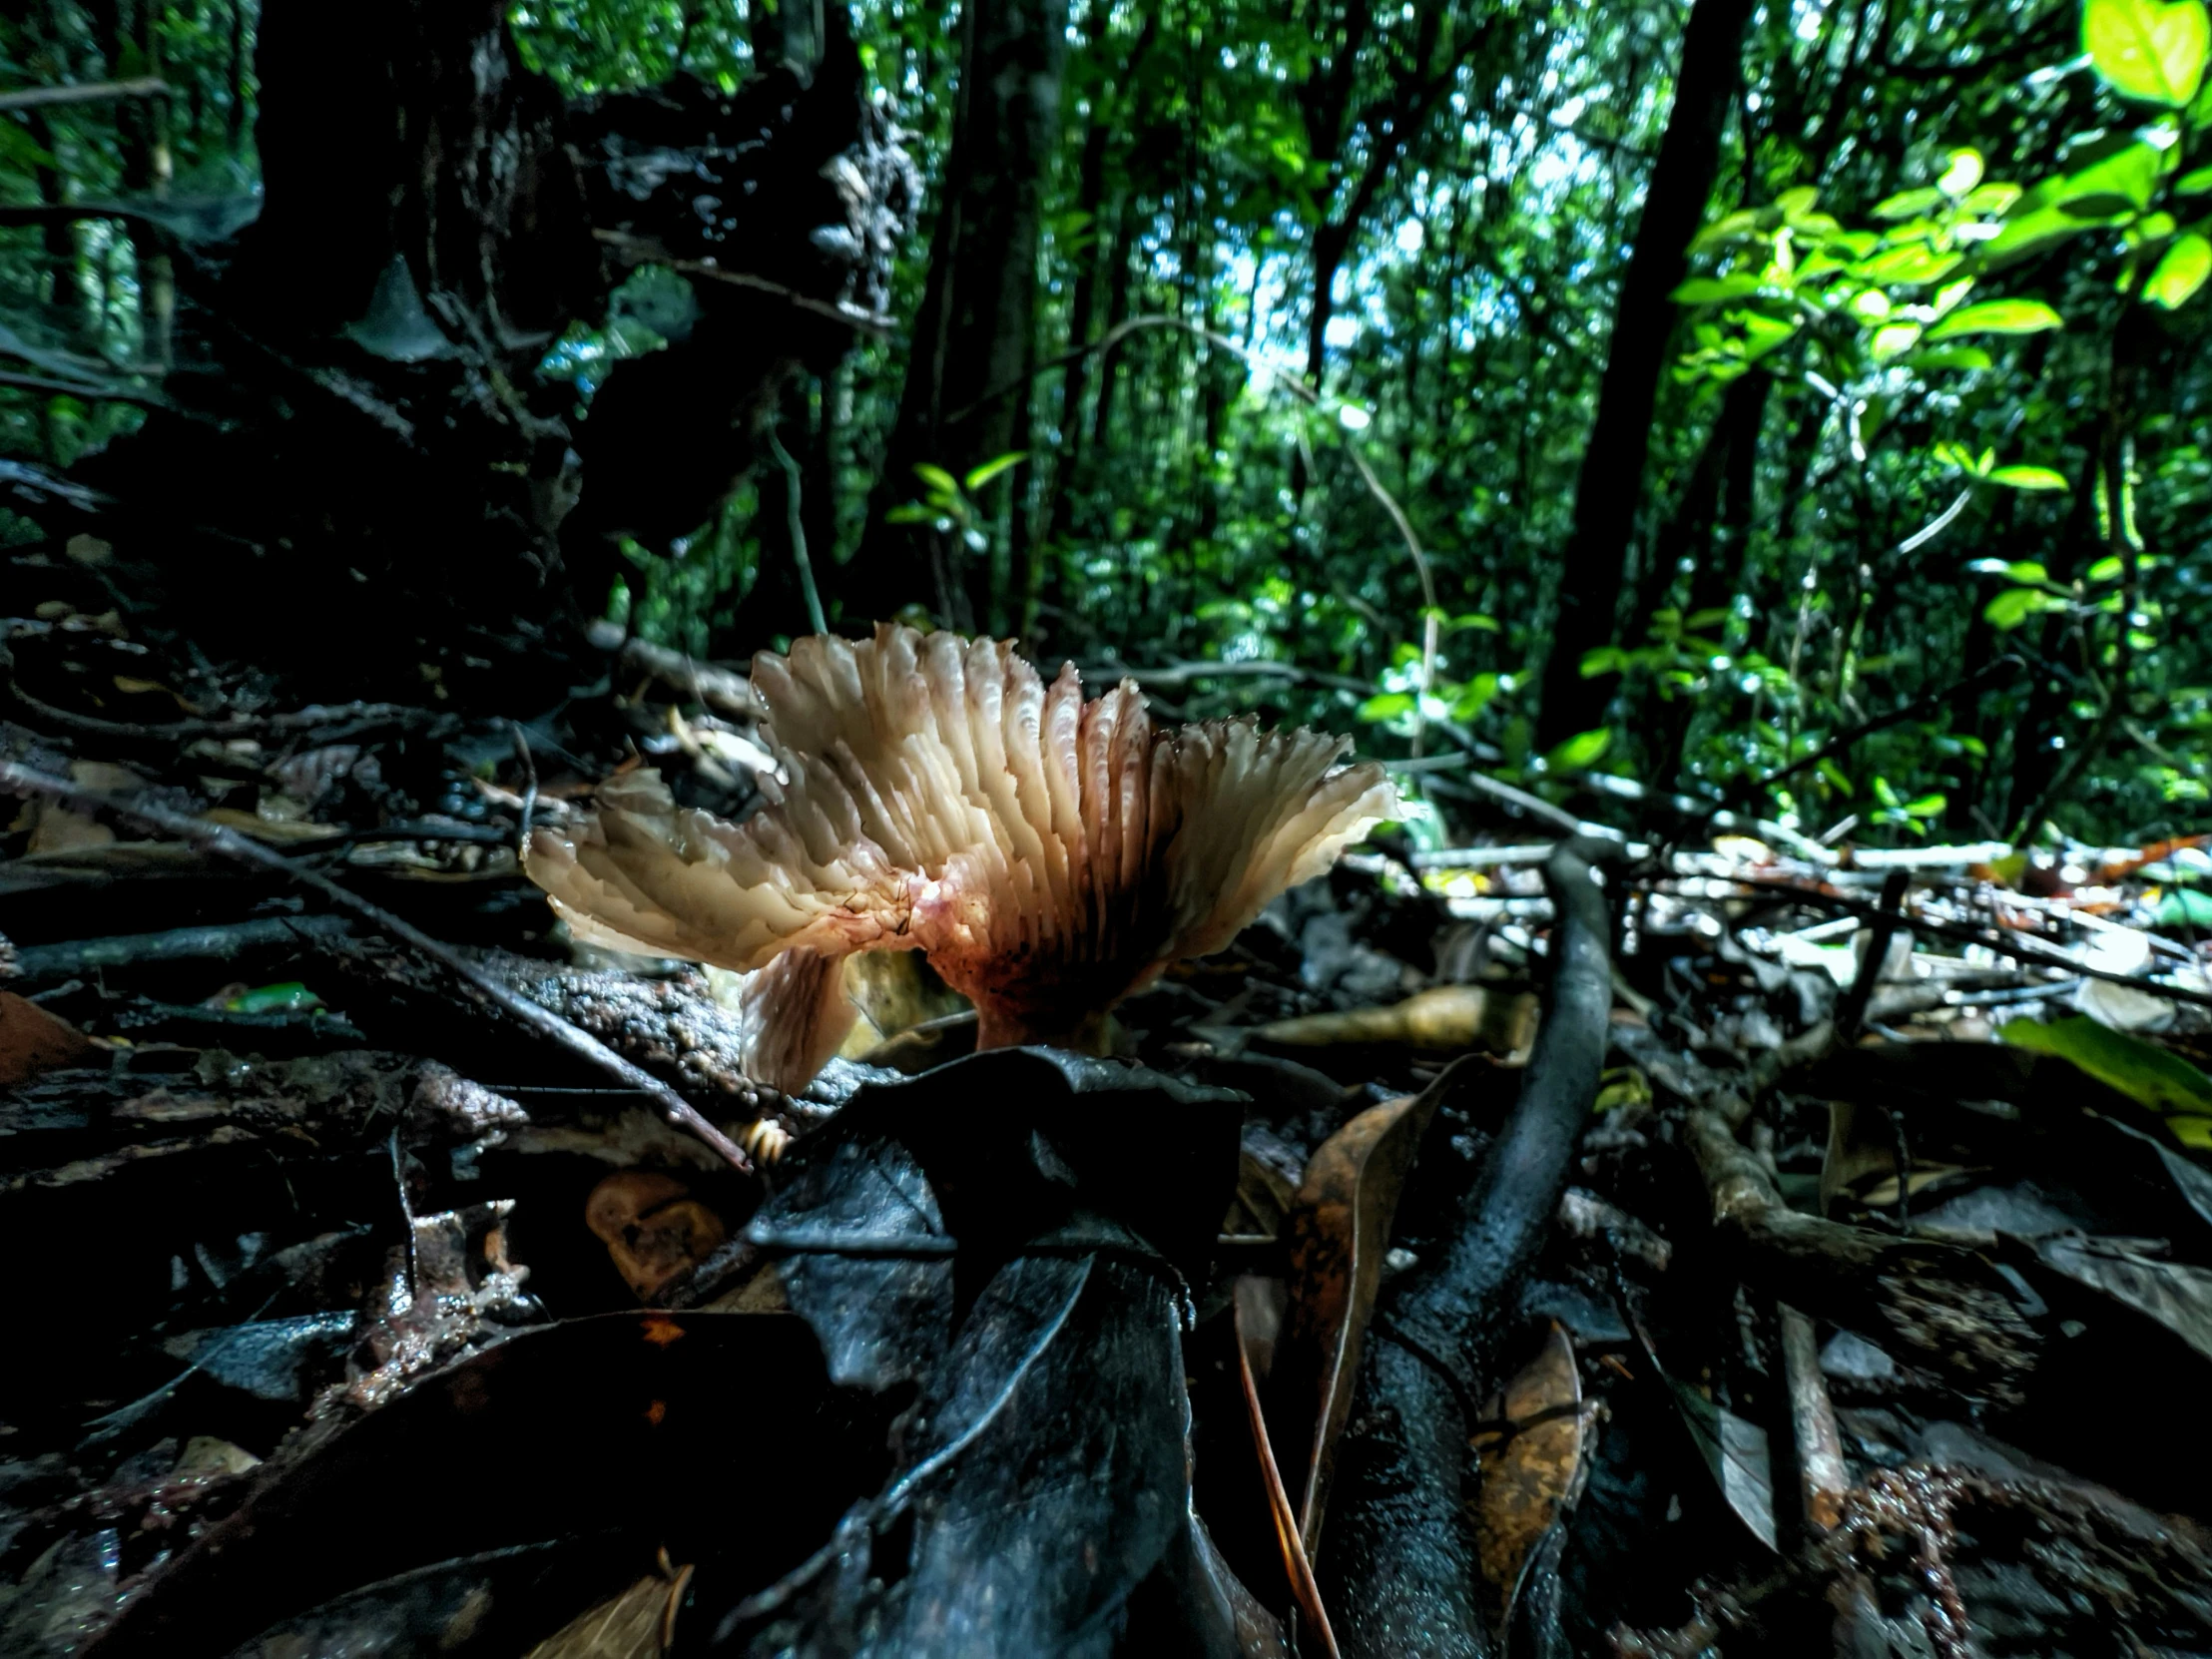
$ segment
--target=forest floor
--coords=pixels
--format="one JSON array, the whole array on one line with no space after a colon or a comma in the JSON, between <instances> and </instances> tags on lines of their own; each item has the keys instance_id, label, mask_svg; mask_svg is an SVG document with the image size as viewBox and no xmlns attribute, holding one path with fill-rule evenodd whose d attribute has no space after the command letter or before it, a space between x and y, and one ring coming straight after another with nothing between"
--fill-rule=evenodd
<instances>
[{"instance_id":1,"label":"forest floor","mask_svg":"<svg viewBox=\"0 0 2212 1659\"><path fill-rule=\"evenodd\" d=\"M1726 834L1655 846L1584 835L1611 914L1595 953L1602 1027L1577 1032L1561 986L1560 855L1506 810L1451 851L1367 850L1280 900L1224 954L1182 967L1119 1010L1112 1062L1020 1050L968 1057L973 1017L901 953L861 987L862 1033L800 1100L753 1088L737 1066L738 1019L695 968L571 947L517 864L518 837L642 755L699 804L741 812L757 760L735 675L610 652L608 680L528 725L409 706L286 707L277 688L143 645L58 562L48 602L11 621L1 784L20 801L0 853L0 1243L11 1286L0 1391L0 1653L650 1655L672 1650L904 1652L885 1631L979 1628L974 1584L1001 1583L1083 1652L1389 1652L1370 1616L1392 1527L1440 1526L1470 1558L1473 1625L1418 1651L1521 1654L2212 1655L2212 1452L2193 1415L2212 1370L2212 991L2189 844L2020 858L1995 847L1867 854ZM1587 1072L1522 1251L1482 1289L1481 1367L1434 1355L1414 1314L1471 1235L1503 1215L1554 1023ZM1444 1378L1465 1460L1444 1520L1379 1502L1395 1353Z\"/></svg>"}]
</instances>

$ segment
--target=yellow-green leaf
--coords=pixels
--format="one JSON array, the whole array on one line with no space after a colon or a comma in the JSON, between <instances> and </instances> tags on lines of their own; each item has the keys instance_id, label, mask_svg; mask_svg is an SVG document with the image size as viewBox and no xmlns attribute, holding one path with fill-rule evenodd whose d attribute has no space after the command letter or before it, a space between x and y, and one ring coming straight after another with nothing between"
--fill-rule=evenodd
<instances>
[{"instance_id":1,"label":"yellow-green leaf","mask_svg":"<svg viewBox=\"0 0 2212 1659\"><path fill-rule=\"evenodd\" d=\"M2078 1015L2042 1024L2029 1019L2014 1019L1999 1029L2001 1039L2015 1046L2056 1055L2139 1103L2161 1112L2212 1114L2212 1078L2181 1057L2128 1034L2111 1029L2086 1016Z\"/></svg>"},{"instance_id":2,"label":"yellow-green leaf","mask_svg":"<svg viewBox=\"0 0 2212 1659\"><path fill-rule=\"evenodd\" d=\"M1933 341L1974 333L2022 334L2063 327L2062 317L2043 301L2027 299L2000 299L1984 301L1965 306L1940 320L1930 330L1929 339Z\"/></svg>"},{"instance_id":3,"label":"yellow-green leaf","mask_svg":"<svg viewBox=\"0 0 2212 1659\"><path fill-rule=\"evenodd\" d=\"M1984 161L1980 153L1971 149L1960 149L1949 154L1945 171L1937 181L1936 188L1946 197L1956 201L1966 197L1980 184L1984 171Z\"/></svg>"},{"instance_id":4,"label":"yellow-green leaf","mask_svg":"<svg viewBox=\"0 0 2212 1659\"><path fill-rule=\"evenodd\" d=\"M2198 91L2212 45L2212 23L2203 0L2087 0L2083 13L2082 42L2100 76L2122 96L2170 108L2185 107Z\"/></svg>"},{"instance_id":5,"label":"yellow-green leaf","mask_svg":"<svg viewBox=\"0 0 2212 1659\"><path fill-rule=\"evenodd\" d=\"M2178 238L2167 251L2144 286L2144 297L2167 309L2177 308L2194 295L2212 274L2212 241L2202 234L2192 233Z\"/></svg>"},{"instance_id":6,"label":"yellow-green leaf","mask_svg":"<svg viewBox=\"0 0 2212 1659\"><path fill-rule=\"evenodd\" d=\"M1989 482L2012 488L2033 491L2064 491L2069 487L2065 477L2050 468L2031 465L2010 465L1997 468L1988 475Z\"/></svg>"}]
</instances>

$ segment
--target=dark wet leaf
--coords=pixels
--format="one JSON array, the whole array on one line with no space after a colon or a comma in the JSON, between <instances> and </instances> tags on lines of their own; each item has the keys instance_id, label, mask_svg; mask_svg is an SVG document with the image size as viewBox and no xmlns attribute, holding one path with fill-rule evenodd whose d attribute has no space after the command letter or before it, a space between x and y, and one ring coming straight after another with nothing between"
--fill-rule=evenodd
<instances>
[{"instance_id":1,"label":"dark wet leaf","mask_svg":"<svg viewBox=\"0 0 2212 1659\"><path fill-rule=\"evenodd\" d=\"M1189 1283L1203 1280L1236 1177L1239 1096L1177 1082L1138 1067L1046 1049L1007 1049L971 1055L906 1081L868 1085L824 1130L801 1141L787 1160L778 1192L755 1217L745 1237L783 1260L781 1271L792 1307L815 1325L837 1381L877 1389L922 1377L951 1341L957 1285L971 1298L997 1267L1042 1240L1061 1254L1138 1243L1165 1256ZM1174 1133L1151 1135L1149 1125L1171 1113Z\"/></svg>"},{"instance_id":2,"label":"dark wet leaf","mask_svg":"<svg viewBox=\"0 0 2212 1659\"><path fill-rule=\"evenodd\" d=\"M637 1553L595 1538L579 1543L529 1545L427 1566L360 1588L274 1625L232 1650L230 1659L299 1659L306 1656L434 1654L509 1659L559 1619L563 1608L616 1589Z\"/></svg>"},{"instance_id":3,"label":"dark wet leaf","mask_svg":"<svg viewBox=\"0 0 2212 1659\"><path fill-rule=\"evenodd\" d=\"M2212 1269L2149 1257L2116 1241L2062 1236L2043 1240L2035 1248L2045 1266L2075 1283L2087 1287L2162 1326L2206 1360L2212 1361Z\"/></svg>"},{"instance_id":4,"label":"dark wet leaf","mask_svg":"<svg viewBox=\"0 0 2212 1659\"><path fill-rule=\"evenodd\" d=\"M1670 1377L1667 1381L1685 1424L1728 1504L1757 1539L1772 1549L1779 1548L1775 1517L1772 1464L1768 1436L1763 1427L1715 1403L1694 1387Z\"/></svg>"},{"instance_id":5,"label":"dark wet leaf","mask_svg":"<svg viewBox=\"0 0 2212 1659\"><path fill-rule=\"evenodd\" d=\"M104 1655L224 1652L243 1639L360 1587L432 1564L565 1537L626 1534L693 1560L729 1540L729 1494L740 1489L770 1493L777 1523L752 1530L743 1569L764 1578L795 1561L880 1465L873 1429L855 1429L848 1404L828 1385L816 1342L801 1320L781 1315L606 1315L527 1333L421 1382L390 1405L265 1466L243 1504L157 1575L91 1651ZM772 1401L779 1432L762 1436L746 1429L746 1399Z\"/></svg>"},{"instance_id":6,"label":"dark wet leaf","mask_svg":"<svg viewBox=\"0 0 2212 1659\"><path fill-rule=\"evenodd\" d=\"M1055 1654L1103 1659L1111 1650L1123 1607L1183 1532L1189 1511L1185 1445L1188 1419L1179 1336L1180 1298L1160 1266L1094 1256L1017 1259L992 1278L924 1387L910 1424L906 1464L881 1493L849 1514L828 1546L779 1587L736 1608L722 1626L756 1655Z\"/></svg>"},{"instance_id":7,"label":"dark wet leaf","mask_svg":"<svg viewBox=\"0 0 2212 1659\"><path fill-rule=\"evenodd\" d=\"M219 1331L191 1332L164 1345L166 1351L216 1382L264 1399L304 1401L319 1372L344 1351L355 1321L348 1313L325 1313L275 1320L251 1322Z\"/></svg>"}]
</instances>

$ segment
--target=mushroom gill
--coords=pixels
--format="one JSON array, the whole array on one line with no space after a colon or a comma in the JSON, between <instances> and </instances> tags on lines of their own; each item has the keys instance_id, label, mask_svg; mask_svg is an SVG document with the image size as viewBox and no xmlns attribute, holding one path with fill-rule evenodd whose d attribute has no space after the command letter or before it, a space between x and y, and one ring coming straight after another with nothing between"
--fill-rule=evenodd
<instances>
[{"instance_id":1,"label":"mushroom gill","mask_svg":"<svg viewBox=\"0 0 2212 1659\"><path fill-rule=\"evenodd\" d=\"M1175 961L1223 949L1277 892L1319 874L1375 822L1395 817L1395 796L1377 765L1338 766L1350 740L1309 731L1261 732L1250 718L1157 729L1132 680L1087 703L1072 664L1048 686L1010 644L883 625L868 642L815 635L753 662L753 688L765 707L764 736L788 777L777 799L739 825L677 806L656 772L636 770L601 785L594 812L569 830L538 829L525 867L578 936L618 948L673 955L749 974L740 999L749 1073L786 1091L804 1086L838 1045L855 1016L841 986L842 958L858 950L915 948L978 1009L978 1046L1094 1041L1107 1009Z\"/></svg>"}]
</instances>

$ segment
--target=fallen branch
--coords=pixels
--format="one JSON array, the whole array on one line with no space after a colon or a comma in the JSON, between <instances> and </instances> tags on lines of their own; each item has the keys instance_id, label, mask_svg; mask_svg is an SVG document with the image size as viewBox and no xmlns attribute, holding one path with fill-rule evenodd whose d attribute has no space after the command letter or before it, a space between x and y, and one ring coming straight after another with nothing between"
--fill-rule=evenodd
<instances>
[{"instance_id":1,"label":"fallen branch","mask_svg":"<svg viewBox=\"0 0 2212 1659\"><path fill-rule=\"evenodd\" d=\"M301 882L463 982L471 991L542 1036L648 1097L671 1123L688 1130L742 1172L754 1169L747 1153L673 1089L570 1023L498 980L419 929L337 883L233 830L135 800L120 800L10 762L0 761L0 791L27 799L41 796L82 812L110 814L186 843Z\"/></svg>"},{"instance_id":2,"label":"fallen branch","mask_svg":"<svg viewBox=\"0 0 2212 1659\"><path fill-rule=\"evenodd\" d=\"M1757 1096L1791 1066L1826 1051L1833 1033L1825 1022L1763 1058L1741 1082L1730 1082L1628 1027L1614 1034L1656 1085L1686 1104L1683 1138L1705 1180L1716 1228L1726 1236L1745 1283L1890 1348L1901 1348L1912 1363L1945 1377L1965 1393L2014 1403L2041 1348L1994 1267L1970 1249L1921 1238L1900 1238L1794 1211L1783 1198L1768 1168L1737 1138Z\"/></svg>"},{"instance_id":3,"label":"fallen branch","mask_svg":"<svg viewBox=\"0 0 2212 1659\"><path fill-rule=\"evenodd\" d=\"M2104 980L2194 1005L2212 1007L2212 994L2136 975L2098 967L2075 959L2062 951L1992 929L1979 928L1907 911L1906 922L1915 933L1977 945L2015 960L2061 969L2073 975ZM1883 914L1880 905L1796 882L1739 876L1729 878L1737 885L1765 892L1786 894L1803 901L1878 922Z\"/></svg>"},{"instance_id":4,"label":"fallen branch","mask_svg":"<svg viewBox=\"0 0 2212 1659\"><path fill-rule=\"evenodd\" d=\"M697 663L687 655L634 636L625 637L620 625L603 621L592 624L586 636L594 647L613 653L637 671L661 680L720 713L750 721L758 719L761 711L746 677L715 665Z\"/></svg>"},{"instance_id":5,"label":"fallen branch","mask_svg":"<svg viewBox=\"0 0 2212 1659\"><path fill-rule=\"evenodd\" d=\"M0 93L0 114L87 103L170 96L173 89L163 78L155 76L106 82L39 87Z\"/></svg>"},{"instance_id":6,"label":"fallen branch","mask_svg":"<svg viewBox=\"0 0 2212 1659\"><path fill-rule=\"evenodd\" d=\"M351 932L352 924L341 916L316 915L266 919L23 947L16 956L16 975L29 984L57 981L107 968L192 960L229 961L250 951L289 944L314 944Z\"/></svg>"},{"instance_id":7,"label":"fallen branch","mask_svg":"<svg viewBox=\"0 0 2212 1659\"><path fill-rule=\"evenodd\" d=\"M454 719L448 714L401 705L358 702L339 705L311 705L293 712L263 715L245 714L216 719L194 718L164 723L132 723L111 721L56 708L33 695L11 677L8 692L36 721L80 734L122 741L149 741L275 733L312 733L342 726L356 729L347 735L381 726L405 727L432 726Z\"/></svg>"}]
</instances>

